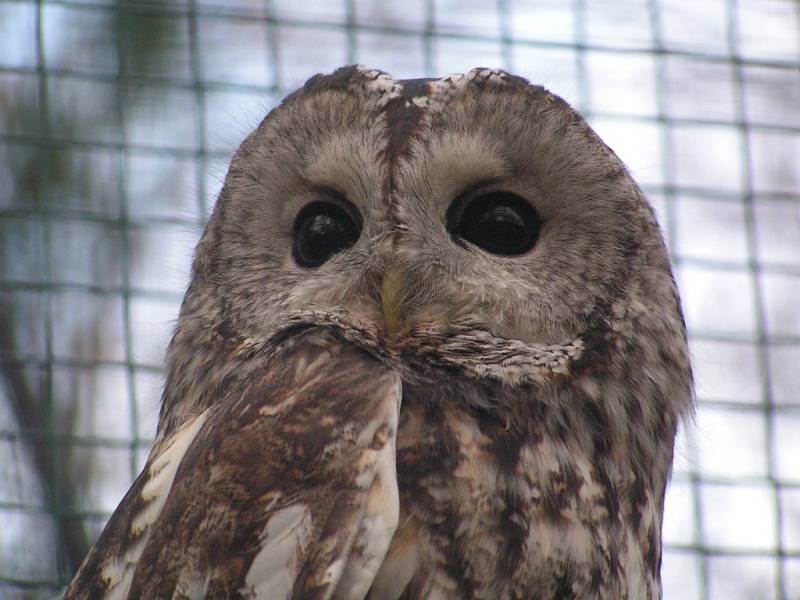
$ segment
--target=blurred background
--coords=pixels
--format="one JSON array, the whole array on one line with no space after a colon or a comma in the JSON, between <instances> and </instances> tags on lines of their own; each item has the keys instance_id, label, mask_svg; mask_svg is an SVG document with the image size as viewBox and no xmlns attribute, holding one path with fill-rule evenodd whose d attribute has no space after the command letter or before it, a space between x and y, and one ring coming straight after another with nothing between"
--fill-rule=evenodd
<instances>
[{"instance_id":1,"label":"blurred background","mask_svg":"<svg viewBox=\"0 0 800 600\"><path fill-rule=\"evenodd\" d=\"M213 203L233 150L270 108L312 74L357 61L400 77L437 76L481 66L503 66L549 88L576 106L630 167L658 211L682 291L695 364L699 404L695 421L682 428L666 510L664 567L666 599L800 599L800 2L793 0L402 0L333 0L306 3L295 0L116 0L0 0L0 598L47 598L63 587L144 462L154 433L162 380L162 358L187 280L192 250Z\"/></svg>"}]
</instances>

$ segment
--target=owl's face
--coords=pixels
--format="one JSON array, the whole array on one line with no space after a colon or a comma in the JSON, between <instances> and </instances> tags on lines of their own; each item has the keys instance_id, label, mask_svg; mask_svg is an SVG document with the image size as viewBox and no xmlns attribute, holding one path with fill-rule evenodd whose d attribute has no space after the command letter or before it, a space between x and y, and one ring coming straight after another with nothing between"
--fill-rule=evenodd
<instances>
[{"instance_id":1,"label":"owl's face","mask_svg":"<svg viewBox=\"0 0 800 600\"><path fill-rule=\"evenodd\" d=\"M650 236L660 244L651 212L619 160L562 100L517 78L484 69L443 80L394 81L380 73L351 67L313 81L268 116L242 146L232 163L212 226L207 267L234 329L246 336L264 335L296 311L345 311L374 324L389 338L401 337L419 325L444 331L451 327L479 329L504 338L536 343L561 343L575 338L607 311L628 284L635 247ZM663 248L654 253L666 294L673 288Z\"/></svg>"}]
</instances>

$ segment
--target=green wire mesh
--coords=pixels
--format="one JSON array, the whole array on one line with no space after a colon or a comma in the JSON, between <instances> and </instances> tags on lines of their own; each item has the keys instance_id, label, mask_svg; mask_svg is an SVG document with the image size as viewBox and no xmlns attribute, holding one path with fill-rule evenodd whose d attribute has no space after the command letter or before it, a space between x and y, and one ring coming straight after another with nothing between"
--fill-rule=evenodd
<instances>
[{"instance_id":1,"label":"green wire mesh","mask_svg":"<svg viewBox=\"0 0 800 600\"><path fill-rule=\"evenodd\" d=\"M657 209L681 285L697 373L699 405L695 422L682 430L665 518L665 598L800 598L800 173L800 3L793 0L647 0L412 1L346 0L306 3L286 0L62 1L0 0L0 598L49 597L61 590L145 460L154 432L162 376L161 360L187 279L190 257L234 148L270 107L314 73L357 61L401 77L434 76L481 66L501 66L547 86L577 107L631 168Z\"/></svg>"}]
</instances>

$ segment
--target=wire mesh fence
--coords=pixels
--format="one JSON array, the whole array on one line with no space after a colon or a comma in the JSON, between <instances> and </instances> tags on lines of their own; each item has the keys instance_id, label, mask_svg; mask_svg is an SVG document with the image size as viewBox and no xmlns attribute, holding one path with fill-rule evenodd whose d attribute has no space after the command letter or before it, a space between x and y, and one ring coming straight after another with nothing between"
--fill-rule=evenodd
<instances>
[{"instance_id":1,"label":"wire mesh fence","mask_svg":"<svg viewBox=\"0 0 800 600\"><path fill-rule=\"evenodd\" d=\"M800 598L800 49L800 3L790 0L643 0L415 1L345 0L306 4L287 0L61 1L0 0L0 433L0 597L48 597L64 586L143 463L154 433L162 375L162 357L186 282L190 257L234 148L267 110L308 77L354 61L381 68L398 77L435 76L479 66L500 66L542 83L577 107L630 167L657 209L681 284L698 384L697 422L682 429L665 517L664 582L667 599Z\"/></svg>"}]
</instances>

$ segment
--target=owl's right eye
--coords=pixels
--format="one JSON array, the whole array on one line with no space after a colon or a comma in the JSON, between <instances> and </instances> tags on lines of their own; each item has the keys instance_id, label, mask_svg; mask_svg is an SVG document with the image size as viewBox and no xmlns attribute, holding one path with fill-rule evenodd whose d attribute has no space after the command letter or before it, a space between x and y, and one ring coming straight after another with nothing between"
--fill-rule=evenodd
<instances>
[{"instance_id":1,"label":"owl's right eye","mask_svg":"<svg viewBox=\"0 0 800 600\"><path fill-rule=\"evenodd\" d=\"M307 204L298 214L293 227L294 238L293 255L297 263L302 267L313 268L320 266L334 255L352 246L359 238L361 231L361 224L349 214L346 210L334 203L320 201Z\"/></svg>"}]
</instances>

